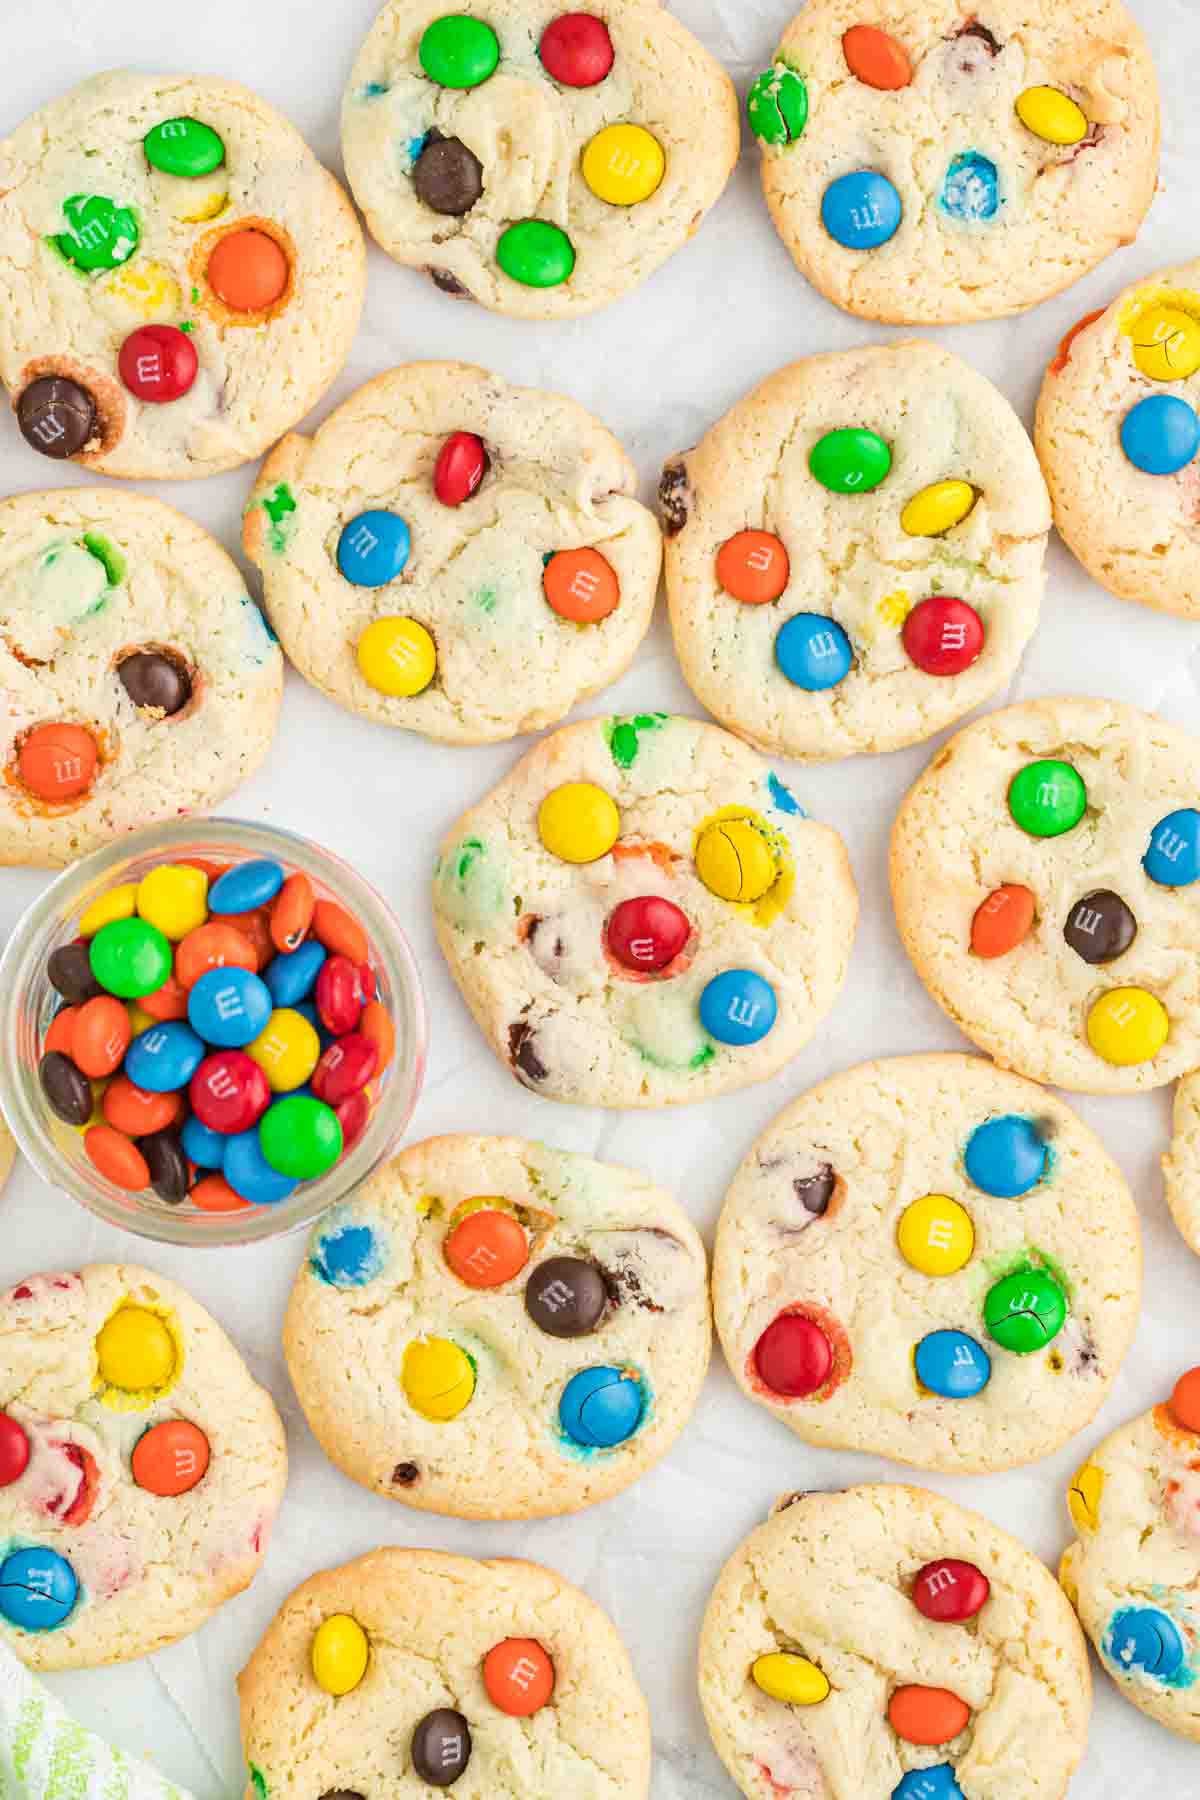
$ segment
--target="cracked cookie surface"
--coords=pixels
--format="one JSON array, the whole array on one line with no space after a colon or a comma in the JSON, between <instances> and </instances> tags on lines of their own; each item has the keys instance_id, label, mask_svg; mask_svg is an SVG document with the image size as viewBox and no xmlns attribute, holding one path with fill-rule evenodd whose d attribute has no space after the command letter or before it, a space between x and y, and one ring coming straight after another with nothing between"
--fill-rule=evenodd
<instances>
[{"instance_id":1,"label":"cracked cookie surface","mask_svg":"<svg viewBox=\"0 0 1200 1800\"><path fill-rule=\"evenodd\" d=\"M1050 518L1045 486L1025 430L1000 392L956 356L917 341L808 358L776 372L732 408L695 447L667 463L660 492L665 524L667 590L676 649L689 687L721 722L762 748L796 758L820 759L907 746L944 728L1009 682L1038 621ZM872 488L831 488L817 476L822 444L849 430L872 435L878 467L870 469L860 444L834 479L872 481L888 457L887 472ZM779 560L779 574L764 594L735 547L756 532L746 556ZM794 664L786 645L801 621L825 659Z\"/></svg>"}]
</instances>

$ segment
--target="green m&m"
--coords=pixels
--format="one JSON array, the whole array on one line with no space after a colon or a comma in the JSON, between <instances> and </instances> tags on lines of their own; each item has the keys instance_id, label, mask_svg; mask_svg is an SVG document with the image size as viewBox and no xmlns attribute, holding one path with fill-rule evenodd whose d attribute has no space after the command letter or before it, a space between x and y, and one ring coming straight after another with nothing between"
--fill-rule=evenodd
<instances>
[{"instance_id":1,"label":"green m&m","mask_svg":"<svg viewBox=\"0 0 1200 1800\"><path fill-rule=\"evenodd\" d=\"M195 179L210 174L225 162L225 144L217 132L201 121L191 117L178 117L163 121L148 132L143 140L144 153L150 166L166 174L187 179Z\"/></svg>"},{"instance_id":2,"label":"green m&m","mask_svg":"<svg viewBox=\"0 0 1200 1800\"><path fill-rule=\"evenodd\" d=\"M63 211L69 227L52 240L65 259L86 272L112 269L127 261L137 248L141 234L133 209L120 206L106 196L77 194L63 202Z\"/></svg>"},{"instance_id":3,"label":"green m&m","mask_svg":"<svg viewBox=\"0 0 1200 1800\"><path fill-rule=\"evenodd\" d=\"M1073 829L1083 816L1087 803L1086 787L1082 778L1071 764L1055 759L1043 759L1028 764L1013 778L1008 791L1009 812L1017 826L1028 834L1040 838L1055 837Z\"/></svg>"},{"instance_id":4,"label":"green m&m","mask_svg":"<svg viewBox=\"0 0 1200 1800\"><path fill-rule=\"evenodd\" d=\"M995 1283L987 1293L984 1306L985 1323L990 1336L1005 1349L1021 1356L1044 1348L1061 1330L1066 1318L1067 1302L1061 1287L1047 1272L1027 1266Z\"/></svg>"},{"instance_id":5,"label":"green m&m","mask_svg":"<svg viewBox=\"0 0 1200 1800\"><path fill-rule=\"evenodd\" d=\"M570 239L559 227L543 220L526 219L509 226L500 236L496 250L497 261L505 274L523 285L536 288L547 288L559 285L569 278L575 266L575 252Z\"/></svg>"},{"instance_id":6,"label":"green m&m","mask_svg":"<svg viewBox=\"0 0 1200 1800\"><path fill-rule=\"evenodd\" d=\"M889 473L892 459L889 445L874 432L863 428L843 428L828 433L818 440L810 453L809 468L816 480L831 491L845 494L869 492L879 486Z\"/></svg>"},{"instance_id":7,"label":"green m&m","mask_svg":"<svg viewBox=\"0 0 1200 1800\"><path fill-rule=\"evenodd\" d=\"M138 999L161 988L172 973L173 955L170 943L161 930L136 916L112 921L102 927L91 941L89 955L91 971L103 988L120 999Z\"/></svg>"},{"instance_id":8,"label":"green m&m","mask_svg":"<svg viewBox=\"0 0 1200 1800\"><path fill-rule=\"evenodd\" d=\"M338 1160L343 1150L343 1131L336 1114L331 1107L311 1096L292 1093L271 1104L259 1123L259 1142L264 1159L278 1173L300 1181L324 1175Z\"/></svg>"},{"instance_id":9,"label":"green m&m","mask_svg":"<svg viewBox=\"0 0 1200 1800\"><path fill-rule=\"evenodd\" d=\"M808 120L809 104L807 85L802 77L784 64L778 62L758 76L751 86L747 99L747 114L753 132L760 141L773 145L795 142L803 133Z\"/></svg>"},{"instance_id":10,"label":"green m&m","mask_svg":"<svg viewBox=\"0 0 1200 1800\"><path fill-rule=\"evenodd\" d=\"M453 89L471 89L481 84L493 74L498 64L500 51L497 36L490 26L468 14L449 14L434 20L421 36L418 53L422 67L429 78L442 86Z\"/></svg>"}]
</instances>

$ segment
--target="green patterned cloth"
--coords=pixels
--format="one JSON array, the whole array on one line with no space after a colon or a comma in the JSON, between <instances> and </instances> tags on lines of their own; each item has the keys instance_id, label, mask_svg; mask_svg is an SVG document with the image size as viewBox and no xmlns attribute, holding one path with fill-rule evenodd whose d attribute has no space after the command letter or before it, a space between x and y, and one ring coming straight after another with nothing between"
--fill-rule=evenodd
<instances>
[{"instance_id":1,"label":"green patterned cloth","mask_svg":"<svg viewBox=\"0 0 1200 1800\"><path fill-rule=\"evenodd\" d=\"M81 1727L0 1642L0 1800L191 1800L190 1796L152 1771Z\"/></svg>"}]
</instances>

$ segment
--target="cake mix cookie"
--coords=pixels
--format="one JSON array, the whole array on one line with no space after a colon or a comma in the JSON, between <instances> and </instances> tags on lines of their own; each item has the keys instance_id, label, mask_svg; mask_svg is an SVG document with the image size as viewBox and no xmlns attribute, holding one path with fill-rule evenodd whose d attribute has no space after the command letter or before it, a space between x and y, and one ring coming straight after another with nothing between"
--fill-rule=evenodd
<instances>
[{"instance_id":1,"label":"cake mix cookie","mask_svg":"<svg viewBox=\"0 0 1200 1800\"><path fill-rule=\"evenodd\" d=\"M1166 1197L1176 1225L1191 1249L1200 1254L1200 1072L1182 1077L1176 1088L1174 1099L1172 1136L1169 1151L1162 1159Z\"/></svg>"},{"instance_id":2,"label":"cake mix cookie","mask_svg":"<svg viewBox=\"0 0 1200 1800\"><path fill-rule=\"evenodd\" d=\"M831 1007L843 980L857 916L857 895L843 843L832 828L809 821L793 795L755 752L717 727L663 713L588 720L555 732L532 749L485 800L465 814L444 838L434 870L434 916L439 942L466 1001L493 1049L524 1085L552 1099L590 1105L641 1107L705 1099L773 1075L807 1042Z\"/></svg>"},{"instance_id":3,"label":"cake mix cookie","mask_svg":"<svg viewBox=\"0 0 1200 1800\"><path fill-rule=\"evenodd\" d=\"M991 0L977 10L969 0L891 0L882 8L865 8L859 0L811 0L785 30L772 65L751 85L748 118L761 147L763 187L777 228L802 272L827 297L853 314L889 322L951 323L1008 315L1032 307L1077 280L1135 235L1155 194L1159 142L1159 105L1154 66L1140 30L1120 0L1086 0L1066 10L1055 0Z\"/></svg>"},{"instance_id":4,"label":"cake mix cookie","mask_svg":"<svg viewBox=\"0 0 1200 1800\"><path fill-rule=\"evenodd\" d=\"M337 1466L366 1487L423 1509L469 1517L535 1517L572 1511L622 1491L668 1450L693 1410L709 1360L710 1328L705 1251L694 1229L673 1198L630 1171L514 1138L463 1135L435 1138L409 1148L318 1224L293 1291L284 1334L293 1384L316 1437Z\"/></svg>"},{"instance_id":5,"label":"cake mix cookie","mask_svg":"<svg viewBox=\"0 0 1200 1800\"><path fill-rule=\"evenodd\" d=\"M1131 285L1106 309L1087 315L1064 339L1046 374L1038 404L1036 438L1060 533L1096 581L1119 596L1188 617L1200 617L1200 293L1200 262L1192 262Z\"/></svg>"},{"instance_id":6,"label":"cake mix cookie","mask_svg":"<svg viewBox=\"0 0 1200 1800\"><path fill-rule=\"evenodd\" d=\"M967 727L941 749L902 803L891 840L891 881L898 926L919 976L961 1029L1001 1064L1073 1091L1123 1093L1160 1086L1200 1065L1200 971L1195 954L1200 912L1200 741L1174 726L1113 700L1071 697L1032 701L996 712Z\"/></svg>"},{"instance_id":7,"label":"cake mix cookie","mask_svg":"<svg viewBox=\"0 0 1200 1800\"><path fill-rule=\"evenodd\" d=\"M287 1476L283 1428L269 1394L255 1384L236 1349L213 1319L175 1284L134 1265L91 1265L76 1273L34 1274L0 1297L0 1636L32 1668L46 1671L138 1659L189 1634L252 1580L262 1561Z\"/></svg>"},{"instance_id":8,"label":"cake mix cookie","mask_svg":"<svg viewBox=\"0 0 1200 1800\"><path fill-rule=\"evenodd\" d=\"M650 1791L650 1719L626 1651L609 1619L589 1598L546 1568L518 1560L477 1561L434 1551L389 1548L311 1577L286 1600L239 1679L242 1741L249 1768L245 1800L304 1793L316 1800L414 1800L433 1789L452 1788L457 1800L542 1800L553 1794L576 1800L644 1800Z\"/></svg>"},{"instance_id":9,"label":"cake mix cookie","mask_svg":"<svg viewBox=\"0 0 1200 1800\"><path fill-rule=\"evenodd\" d=\"M357 326L365 285L365 248L349 199L289 123L248 89L216 78L117 71L95 76L42 108L0 144L0 372L26 443L48 458L70 458L113 477L180 479L209 475L255 459L317 401L341 369Z\"/></svg>"},{"instance_id":10,"label":"cake mix cookie","mask_svg":"<svg viewBox=\"0 0 1200 1800\"><path fill-rule=\"evenodd\" d=\"M1091 1697L1086 1644L1052 1574L1023 1545L981 1516L919 1487L875 1484L785 1497L726 1563L709 1602L700 1645L700 1695L714 1744L738 1789L753 1800L964 1800L1061 1800L1084 1751Z\"/></svg>"},{"instance_id":11,"label":"cake mix cookie","mask_svg":"<svg viewBox=\"0 0 1200 1800\"><path fill-rule=\"evenodd\" d=\"M368 383L328 418L312 438L286 437L264 464L245 515L244 548L263 573L267 610L293 664L336 702L369 718L454 743L494 741L556 722L575 704L618 678L633 657L653 613L661 556L661 536L651 513L636 501L637 472L617 441L586 411L566 398L517 387L470 364L429 362L400 367Z\"/></svg>"},{"instance_id":12,"label":"cake mix cookie","mask_svg":"<svg viewBox=\"0 0 1200 1800\"><path fill-rule=\"evenodd\" d=\"M1137 1327L1141 1258L1138 1216L1124 1179L1095 1136L1063 1104L1032 1083L971 1055L913 1055L860 1065L819 1085L786 1108L752 1147L726 1195L715 1247L713 1289L717 1325L730 1367L743 1392L815 1444L873 1451L919 1467L949 1471L1005 1469L1047 1454L1087 1424L1103 1402Z\"/></svg>"},{"instance_id":13,"label":"cake mix cookie","mask_svg":"<svg viewBox=\"0 0 1200 1800\"><path fill-rule=\"evenodd\" d=\"M110 489L70 488L0 500L0 673L3 782L0 786L0 864L65 865L120 834L209 807L226 796L261 763L275 731L282 691L282 656L233 561L207 532L159 501Z\"/></svg>"},{"instance_id":14,"label":"cake mix cookie","mask_svg":"<svg viewBox=\"0 0 1200 1800\"><path fill-rule=\"evenodd\" d=\"M1060 1579L1105 1668L1126 1698L1160 1723L1194 1741L1200 1739L1200 1393L1200 1367L1181 1375L1169 1400L1110 1434L1073 1476L1066 1500L1077 1537L1061 1558Z\"/></svg>"},{"instance_id":15,"label":"cake mix cookie","mask_svg":"<svg viewBox=\"0 0 1200 1800\"><path fill-rule=\"evenodd\" d=\"M910 342L806 358L774 374L728 412L693 449L667 463L659 489L667 535L667 588L676 647L686 680L703 704L728 726L762 747L792 757L817 759L891 749L923 739L951 723L1009 682L1038 620L1050 512L1046 490L1025 430L1001 393L958 358L930 344Z\"/></svg>"},{"instance_id":16,"label":"cake mix cookie","mask_svg":"<svg viewBox=\"0 0 1200 1800\"><path fill-rule=\"evenodd\" d=\"M357 57L343 104L342 141L348 180L375 239L396 261L424 269L441 290L520 318L564 318L596 310L637 286L691 237L726 185L740 150L737 99L727 75L690 32L655 0L605 0L593 11L565 12L558 0L492 0L476 10L444 12L444 0L388 0Z\"/></svg>"}]
</instances>

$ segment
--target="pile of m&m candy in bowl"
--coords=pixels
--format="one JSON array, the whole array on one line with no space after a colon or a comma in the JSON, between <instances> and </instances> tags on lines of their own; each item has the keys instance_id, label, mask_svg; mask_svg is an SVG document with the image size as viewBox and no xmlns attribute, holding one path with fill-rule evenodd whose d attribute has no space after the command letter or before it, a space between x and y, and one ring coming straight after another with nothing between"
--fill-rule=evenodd
<instances>
[{"instance_id":1,"label":"pile of m&m candy in bowl","mask_svg":"<svg viewBox=\"0 0 1200 1800\"><path fill-rule=\"evenodd\" d=\"M378 894L350 868L307 840L255 826L218 821L154 830L90 857L63 876L22 919L0 965L0 1040L4 1045L4 1103L24 1149L41 1173L113 1223L165 1241L215 1243L251 1241L301 1226L341 1198L395 1148L414 1107L423 1072L427 1024L419 979L404 933Z\"/></svg>"}]
</instances>

